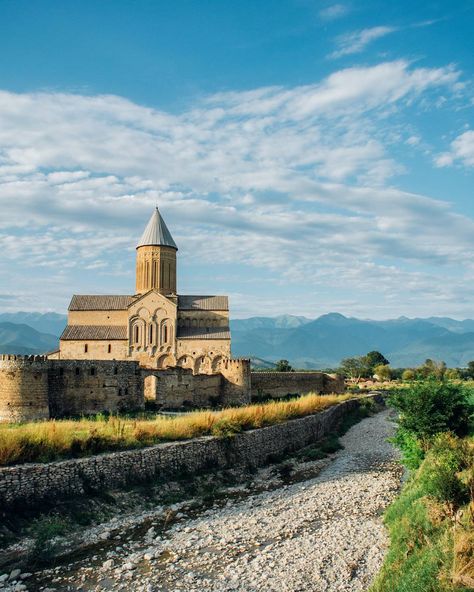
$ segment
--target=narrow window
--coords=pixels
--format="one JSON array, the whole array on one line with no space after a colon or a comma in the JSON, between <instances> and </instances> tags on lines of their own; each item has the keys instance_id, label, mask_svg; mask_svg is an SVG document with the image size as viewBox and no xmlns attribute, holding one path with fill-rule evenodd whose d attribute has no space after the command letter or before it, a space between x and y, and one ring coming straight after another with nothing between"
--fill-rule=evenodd
<instances>
[{"instance_id":1,"label":"narrow window","mask_svg":"<svg viewBox=\"0 0 474 592\"><path fill-rule=\"evenodd\" d=\"M59 375L62 376L63 376L64 372L64 368L61 367L59 370Z\"/></svg>"},{"instance_id":2,"label":"narrow window","mask_svg":"<svg viewBox=\"0 0 474 592\"><path fill-rule=\"evenodd\" d=\"M138 325L134 327L134 339L135 343L138 343L139 341L139 329Z\"/></svg>"},{"instance_id":3,"label":"narrow window","mask_svg":"<svg viewBox=\"0 0 474 592\"><path fill-rule=\"evenodd\" d=\"M122 395L122 391L120 387L118 390L118 396L121 396Z\"/></svg>"},{"instance_id":4,"label":"narrow window","mask_svg":"<svg viewBox=\"0 0 474 592\"><path fill-rule=\"evenodd\" d=\"M124 391L124 395L127 396L128 394L128 388L125 388Z\"/></svg>"},{"instance_id":5,"label":"narrow window","mask_svg":"<svg viewBox=\"0 0 474 592\"><path fill-rule=\"evenodd\" d=\"M164 325L163 330L163 342L166 343L168 342L168 329L167 325Z\"/></svg>"},{"instance_id":6,"label":"narrow window","mask_svg":"<svg viewBox=\"0 0 474 592\"><path fill-rule=\"evenodd\" d=\"M111 353L112 349L112 348L111 344L108 344L108 353Z\"/></svg>"},{"instance_id":7,"label":"narrow window","mask_svg":"<svg viewBox=\"0 0 474 592\"><path fill-rule=\"evenodd\" d=\"M151 345L153 342L153 325L150 325L149 330L149 341Z\"/></svg>"},{"instance_id":8,"label":"narrow window","mask_svg":"<svg viewBox=\"0 0 474 592\"><path fill-rule=\"evenodd\" d=\"M77 368L76 366L75 371L76 376L80 374L80 370L78 366Z\"/></svg>"},{"instance_id":9,"label":"narrow window","mask_svg":"<svg viewBox=\"0 0 474 592\"><path fill-rule=\"evenodd\" d=\"M88 344L85 344L84 347L84 353L88 353Z\"/></svg>"},{"instance_id":10,"label":"narrow window","mask_svg":"<svg viewBox=\"0 0 474 592\"><path fill-rule=\"evenodd\" d=\"M93 376L94 376L96 372L95 373L95 369L96 368L92 367L90 369L90 375Z\"/></svg>"},{"instance_id":11,"label":"narrow window","mask_svg":"<svg viewBox=\"0 0 474 592\"><path fill-rule=\"evenodd\" d=\"M117 375L118 373L118 369L115 365L114 370L114 375Z\"/></svg>"}]
</instances>

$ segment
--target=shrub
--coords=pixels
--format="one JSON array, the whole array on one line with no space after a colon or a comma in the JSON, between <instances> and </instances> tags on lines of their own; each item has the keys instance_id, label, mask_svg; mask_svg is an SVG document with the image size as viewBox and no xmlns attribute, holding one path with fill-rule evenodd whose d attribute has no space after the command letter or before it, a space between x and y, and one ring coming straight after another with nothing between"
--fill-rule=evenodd
<instances>
[{"instance_id":1,"label":"shrub","mask_svg":"<svg viewBox=\"0 0 474 592\"><path fill-rule=\"evenodd\" d=\"M389 403L400 411L399 424L400 428L406 430L423 441L441 432L450 431L459 436L465 435L468 431L470 419L474 410L467 390L461 385L443 381L430 380L413 385L406 389L397 391L390 396Z\"/></svg>"}]
</instances>

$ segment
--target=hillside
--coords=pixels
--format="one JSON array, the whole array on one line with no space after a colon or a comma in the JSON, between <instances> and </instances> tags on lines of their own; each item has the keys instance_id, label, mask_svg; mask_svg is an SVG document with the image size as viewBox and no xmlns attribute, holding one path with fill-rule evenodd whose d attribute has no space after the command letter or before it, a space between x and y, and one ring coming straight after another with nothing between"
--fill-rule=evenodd
<instances>
[{"instance_id":1,"label":"hillside","mask_svg":"<svg viewBox=\"0 0 474 592\"><path fill-rule=\"evenodd\" d=\"M330 313L313 320L299 316L283 315L276 317L257 317L231 320L233 356L252 357L258 367L271 367L273 362L283 358L298 368L324 368L337 366L342 358L357 355L362 355L373 349L381 351L390 361L393 366L406 367L420 364L427 358L443 360L450 366L465 366L470 360L474 360L474 320L469 319L460 321L444 317L434 317L426 319L401 317L397 319L383 321L363 320L349 317L336 313ZM0 353L39 353L57 348L57 340L66 322L66 315L17 312L0 314Z\"/></svg>"},{"instance_id":2,"label":"hillside","mask_svg":"<svg viewBox=\"0 0 474 592\"><path fill-rule=\"evenodd\" d=\"M8 322L0 322L0 353L12 353L28 355L31 354L40 354L57 349L58 345L58 338L54 335L40 332L27 325Z\"/></svg>"}]
</instances>

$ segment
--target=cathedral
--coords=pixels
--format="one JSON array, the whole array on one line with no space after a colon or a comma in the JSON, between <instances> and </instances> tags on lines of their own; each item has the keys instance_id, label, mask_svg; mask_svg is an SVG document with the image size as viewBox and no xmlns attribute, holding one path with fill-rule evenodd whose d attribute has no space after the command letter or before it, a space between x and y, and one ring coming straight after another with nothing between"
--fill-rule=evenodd
<instances>
[{"instance_id":1,"label":"cathedral","mask_svg":"<svg viewBox=\"0 0 474 592\"><path fill-rule=\"evenodd\" d=\"M68 323L60 339L60 349L49 358L84 360L120 360L137 361L145 368L164 369L176 367L188 368L195 374L211 374L219 372L223 363L231 357L228 300L227 296L215 295L180 295L177 291L177 246L157 207L153 213L136 248L136 282L135 295L74 295L68 309Z\"/></svg>"}]
</instances>

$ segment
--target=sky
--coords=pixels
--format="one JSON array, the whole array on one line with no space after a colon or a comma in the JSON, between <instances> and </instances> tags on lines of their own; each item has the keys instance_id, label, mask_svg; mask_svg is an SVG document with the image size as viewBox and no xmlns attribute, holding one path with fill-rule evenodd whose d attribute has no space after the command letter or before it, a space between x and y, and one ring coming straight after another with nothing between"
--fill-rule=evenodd
<instances>
[{"instance_id":1,"label":"sky","mask_svg":"<svg viewBox=\"0 0 474 592\"><path fill-rule=\"evenodd\" d=\"M474 4L471 0L414 1L208 0L80 0L0 0L0 312L21 310L66 312L71 294L134 293L135 245L157 204L178 246L178 292L184 294L229 294L233 318L295 314L313 318L329 312L374 319L438 315L474 319L474 53L472 43Z\"/></svg>"}]
</instances>

